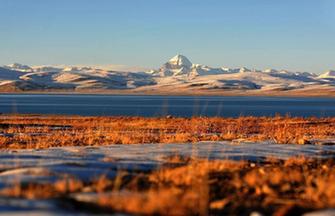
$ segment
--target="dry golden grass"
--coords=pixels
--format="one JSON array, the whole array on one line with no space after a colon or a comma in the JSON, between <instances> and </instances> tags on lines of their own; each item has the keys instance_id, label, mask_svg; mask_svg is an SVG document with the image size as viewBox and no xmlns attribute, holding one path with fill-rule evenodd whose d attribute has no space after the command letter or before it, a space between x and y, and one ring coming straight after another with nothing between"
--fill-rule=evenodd
<instances>
[{"instance_id":1,"label":"dry golden grass","mask_svg":"<svg viewBox=\"0 0 335 216\"><path fill-rule=\"evenodd\" d=\"M53 184L40 184L18 185L0 190L0 196L20 197L34 199L57 198L61 200L66 198L66 202L71 203L71 194L79 192L97 192L97 197L89 204L102 211L117 212L145 215L149 214L164 215L206 215L210 214L231 215L247 215L256 210L266 215L296 215L313 210L335 207L335 179L334 160L320 160L308 159L300 157L282 161L274 159L270 159L263 163L258 164L241 161L212 161L192 159L174 159L170 160L177 163L184 162L184 164L174 168L163 168L159 170L135 176L122 173L115 179L109 179L103 176L91 182L84 183L78 180L70 179L61 180ZM85 201L82 201L81 205L85 206Z\"/></svg>"},{"instance_id":2,"label":"dry golden grass","mask_svg":"<svg viewBox=\"0 0 335 216\"><path fill-rule=\"evenodd\" d=\"M296 158L283 162L279 161L263 164L250 165L246 162L218 161L207 161L199 160L191 161L185 166L160 170L149 175L147 180L150 185L149 189L135 193L127 197L122 194L102 195L98 201L99 206L112 208L117 211L139 214L187 215L206 215L210 214L249 215L251 211L258 210L265 214L284 215L298 215L306 211L325 208L335 207L335 188L334 183L335 171L330 168L334 165L334 161L318 161L301 158Z\"/></svg>"},{"instance_id":3,"label":"dry golden grass","mask_svg":"<svg viewBox=\"0 0 335 216\"><path fill-rule=\"evenodd\" d=\"M177 143L207 141L218 141L240 139L252 141L262 141L269 140L283 144L289 143L306 144L313 139L335 138L335 118L294 118L277 116L272 118L266 117L212 118L199 117L189 118L154 118L132 117L89 117L67 116L1 116L0 121L0 141L0 148L43 148L65 146L84 146L118 144L164 143Z\"/></svg>"},{"instance_id":4,"label":"dry golden grass","mask_svg":"<svg viewBox=\"0 0 335 216\"><path fill-rule=\"evenodd\" d=\"M64 179L51 184L44 183L18 184L0 190L0 196L17 197L32 199L45 199L49 198L64 199L68 202L74 201L72 195L81 192L93 192L99 194L92 205L103 212L107 210L111 212L123 212L133 214L182 215L206 215L210 214L233 215L249 215L252 211L256 210L268 215L298 215L306 211L327 208L335 208L335 179L334 160L316 160L298 157L283 161L273 158L268 158L265 162L260 164L245 162L200 160L175 156L167 159L168 164L172 163L177 167L166 166L153 172L134 175L121 171L116 178L110 179L105 176L98 177L89 183L76 179ZM272 118L265 117L209 118L198 117L190 118L153 118L131 117L90 117L68 116L16 116L0 116L0 149L12 148L16 149L57 147L68 146L84 146L118 144L160 143L236 140L264 141L271 140L282 144L291 143L306 144L315 139L335 139L335 118L294 118L277 116ZM106 158L105 162L113 162L113 158Z\"/></svg>"}]
</instances>

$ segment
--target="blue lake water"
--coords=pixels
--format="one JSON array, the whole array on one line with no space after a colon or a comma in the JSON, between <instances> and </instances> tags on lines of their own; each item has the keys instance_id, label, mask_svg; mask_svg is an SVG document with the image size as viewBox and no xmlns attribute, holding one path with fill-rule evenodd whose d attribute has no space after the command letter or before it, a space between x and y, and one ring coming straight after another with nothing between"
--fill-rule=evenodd
<instances>
[{"instance_id":1,"label":"blue lake water","mask_svg":"<svg viewBox=\"0 0 335 216\"><path fill-rule=\"evenodd\" d=\"M135 116L164 116L169 115L186 117L197 116L222 116L227 117L250 116L273 116L277 114L286 115L307 117L312 116L322 117L335 116L335 98L308 98L262 97L245 97L207 96L145 96L123 95L58 95L34 94L30 95L24 94L2 94L0 97L0 113L9 114L58 114L77 115L98 116L102 115L111 116L118 116L122 115Z\"/></svg>"}]
</instances>

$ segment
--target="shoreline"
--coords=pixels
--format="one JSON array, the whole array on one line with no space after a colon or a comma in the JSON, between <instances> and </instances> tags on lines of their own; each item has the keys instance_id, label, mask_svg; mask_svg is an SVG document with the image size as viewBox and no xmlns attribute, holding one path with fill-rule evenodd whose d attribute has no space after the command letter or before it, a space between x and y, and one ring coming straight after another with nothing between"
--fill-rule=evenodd
<instances>
[{"instance_id":1,"label":"shoreline","mask_svg":"<svg viewBox=\"0 0 335 216\"><path fill-rule=\"evenodd\" d=\"M295 98L293 97L302 98L311 98L315 97L322 98L335 98L335 88L325 89L305 89L282 91L270 91L248 90L215 90L187 89L189 90L180 89L180 91L176 90L177 89L157 90L140 89L124 89L102 90L93 89L87 90L74 90L69 91L63 90L37 91L0 91L0 94L13 95L19 94L26 95L32 94L49 95L120 95L143 96L212 96L239 97L280 97Z\"/></svg>"}]
</instances>

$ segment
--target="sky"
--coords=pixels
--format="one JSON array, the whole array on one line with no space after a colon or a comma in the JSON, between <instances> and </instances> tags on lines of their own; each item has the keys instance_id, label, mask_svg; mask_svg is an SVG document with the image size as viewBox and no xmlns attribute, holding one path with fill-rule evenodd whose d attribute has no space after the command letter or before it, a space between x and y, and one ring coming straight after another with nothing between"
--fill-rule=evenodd
<instances>
[{"instance_id":1,"label":"sky","mask_svg":"<svg viewBox=\"0 0 335 216\"><path fill-rule=\"evenodd\" d=\"M212 66L243 67L262 69L271 68L320 73L335 68L335 0L172 0L0 0L0 65L16 62L31 65L110 65L114 64L154 68L158 67L176 54L182 54L188 57L192 62Z\"/></svg>"}]
</instances>

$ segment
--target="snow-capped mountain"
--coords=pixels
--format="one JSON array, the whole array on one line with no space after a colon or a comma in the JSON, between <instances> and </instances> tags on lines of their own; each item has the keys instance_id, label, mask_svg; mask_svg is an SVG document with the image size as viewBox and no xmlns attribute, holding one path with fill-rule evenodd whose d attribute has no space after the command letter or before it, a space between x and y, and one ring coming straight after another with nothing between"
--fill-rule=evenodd
<instances>
[{"instance_id":1,"label":"snow-capped mountain","mask_svg":"<svg viewBox=\"0 0 335 216\"><path fill-rule=\"evenodd\" d=\"M176 56L172 58L161 67L160 69L151 71L151 74L155 76L162 76L160 77L172 76L185 75L189 74L192 68L192 64L185 56L181 55L176 55Z\"/></svg>"},{"instance_id":2,"label":"snow-capped mountain","mask_svg":"<svg viewBox=\"0 0 335 216\"><path fill-rule=\"evenodd\" d=\"M150 71L150 73L156 76L164 77L169 76L185 76L185 75L193 77L198 76L214 75L227 74L242 73L257 72L261 72L275 75L280 74L290 76L316 76L310 73L304 72L290 72L285 70L267 69L263 71L255 69L250 69L245 67L237 68L226 68L228 67L215 68L199 64L194 64L186 57L182 55L177 55L172 58L159 69Z\"/></svg>"},{"instance_id":3,"label":"snow-capped mountain","mask_svg":"<svg viewBox=\"0 0 335 216\"><path fill-rule=\"evenodd\" d=\"M53 90L68 90L93 89L97 90L102 89L133 89L144 85L148 86L156 83L149 74L145 73L118 72L114 71L110 71L88 67L79 67L71 66L60 68L61 67L43 66L30 67L28 66L23 68L18 64L0 67L0 92L2 89L9 90Z\"/></svg>"},{"instance_id":4,"label":"snow-capped mountain","mask_svg":"<svg viewBox=\"0 0 335 216\"><path fill-rule=\"evenodd\" d=\"M26 65L21 64L17 63L15 63L8 65L4 66L4 68L12 70L14 70L22 72L32 72L33 70L32 68Z\"/></svg>"},{"instance_id":5,"label":"snow-capped mountain","mask_svg":"<svg viewBox=\"0 0 335 216\"><path fill-rule=\"evenodd\" d=\"M63 70L63 68L48 66L33 66L35 67L31 67L33 68L33 72L59 72Z\"/></svg>"},{"instance_id":6,"label":"snow-capped mountain","mask_svg":"<svg viewBox=\"0 0 335 216\"><path fill-rule=\"evenodd\" d=\"M165 77L168 76L180 76L184 75L193 77L198 76L210 75L217 74L229 73L229 68L228 70L221 68L213 68L206 66L205 66L198 64L192 64L190 60L186 57L182 55L176 55L163 65L160 69L151 71L151 73L155 76Z\"/></svg>"},{"instance_id":7,"label":"snow-capped mountain","mask_svg":"<svg viewBox=\"0 0 335 216\"><path fill-rule=\"evenodd\" d=\"M176 55L165 63L158 69L149 71L139 72L128 72L112 71L93 67L63 66L29 66L16 63L11 65L0 67L0 91L33 90L64 90L71 91L96 89L111 90L115 89L124 90L131 89L138 92L165 92L177 93L188 92L193 93L214 91L218 93L233 90L241 91L268 92L279 92L295 90L305 91L307 89L327 89L335 92L335 71L329 71L319 76L312 73L304 72L293 72L284 70L270 69L263 70L253 69L249 69L245 67L237 68L229 68L225 67L215 68L200 64L194 64L186 57L182 55Z\"/></svg>"},{"instance_id":8,"label":"snow-capped mountain","mask_svg":"<svg viewBox=\"0 0 335 216\"><path fill-rule=\"evenodd\" d=\"M172 91L175 89L181 89L191 91L207 91L246 90L269 91L286 91L309 88L312 87L332 87L333 82L321 79L312 73L304 72L293 72L285 70L268 69L264 70L253 69L249 69L245 67L237 68L226 68L228 67L214 68L198 64L194 64L183 55L177 55L170 60L157 70L149 72L155 77L157 89L166 89ZM333 75L329 73L325 76L330 77Z\"/></svg>"},{"instance_id":9,"label":"snow-capped mountain","mask_svg":"<svg viewBox=\"0 0 335 216\"><path fill-rule=\"evenodd\" d=\"M178 68L176 69L183 67L187 68L191 68L193 64L192 64L188 58L182 55L179 54L175 56L168 61L165 65L165 66L169 67L173 69L174 68Z\"/></svg>"},{"instance_id":10,"label":"snow-capped mountain","mask_svg":"<svg viewBox=\"0 0 335 216\"><path fill-rule=\"evenodd\" d=\"M335 79L335 71L331 70L328 71L320 75L319 78L323 78L327 79L328 78Z\"/></svg>"}]
</instances>

